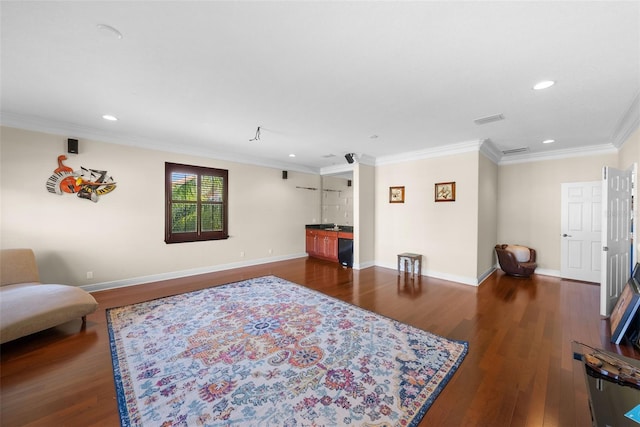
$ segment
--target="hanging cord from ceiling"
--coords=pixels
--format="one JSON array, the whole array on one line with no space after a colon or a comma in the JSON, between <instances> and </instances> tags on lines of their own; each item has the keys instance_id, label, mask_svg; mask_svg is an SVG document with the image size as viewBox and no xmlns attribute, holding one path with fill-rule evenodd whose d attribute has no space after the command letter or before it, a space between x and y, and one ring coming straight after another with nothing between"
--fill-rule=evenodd
<instances>
[{"instance_id":1,"label":"hanging cord from ceiling","mask_svg":"<svg viewBox=\"0 0 640 427\"><path fill-rule=\"evenodd\" d=\"M262 127L258 126L256 132L255 136L254 138L249 140L250 142L254 141L258 141L260 140L260 136L261 128Z\"/></svg>"}]
</instances>

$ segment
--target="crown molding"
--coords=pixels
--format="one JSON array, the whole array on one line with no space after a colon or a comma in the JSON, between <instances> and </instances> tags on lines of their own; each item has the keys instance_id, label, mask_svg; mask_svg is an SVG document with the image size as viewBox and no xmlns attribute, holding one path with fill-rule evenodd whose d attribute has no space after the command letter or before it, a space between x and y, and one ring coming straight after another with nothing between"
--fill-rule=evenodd
<instances>
[{"instance_id":1,"label":"crown molding","mask_svg":"<svg viewBox=\"0 0 640 427\"><path fill-rule=\"evenodd\" d=\"M375 166L378 166L430 158L446 156L464 153L474 151L478 151L483 141L481 140L475 140L454 144L421 150L380 157L376 158Z\"/></svg>"},{"instance_id":2,"label":"crown molding","mask_svg":"<svg viewBox=\"0 0 640 427\"><path fill-rule=\"evenodd\" d=\"M320 175L332 175L348 173L352 173L354 168L352 164L348 164L333 165L321 168L320 171Z\"/></svg>"},{"instance_id":3,"label":"crown molding","mask_svg":"<svg viewBox=\"0 0 640 427\"><path fill-rule=\"evenodd\" d=\"M495 163L498 164L501 159L503 155L501 151L495 145L492 140L487 138L487 139L483 140L480 146L480 152Z\"/></svg>"},{"instance_id":4,"label":"crown molding","mask_svg":"<svg viewBox=\"0 0 640 427\"><path fill-rule=\"evenodd\" d=\"M640 127L640 91L633 98L629 107L620 120L611 138L612 144L617 148L621 148L624 143L628 140L632 133Z\"/></svg>"},{"instance_id":5,"label":"crown molding","mask_svg":"<svg viewBox=\"0 0 640 427\"><path fill-rule=\"evenodd\" d=\"M497 163L500 165L507 165L533 162L538 161L555 160L576 157L589 156L607 154L614 154L618 152L617 148L611 144L602 144L597 146L585 147L570 149L558 150L550 152L536 153L528 153L520 155L511 155L503 158Z\"/></svg>"},{"instance_id":6,"label":"crown molding","mask_svg":"<svg viewBox=\"0 0 640 427\"><path fill-rule=\"evenodd\" d=\"M354 164L350 164L341 164L328 166L320 168L320 175L332 175L339 174L352 173L354 169ZM376 158L363 153L355 153L355 163L362 164L371 166L375 166Z\"/></svg>"},{"instance_id":7,"label":"crown molding","mask_svg":"<svg viewBox=\"0 0 640 427\"><path fill-rule=\"evenodd\" d=\"M336 165L320 168L314 168L292 163L272 161L260 158L182 145L178 146L169 142L102 131L98 129L80 126L74 123L53 121L39 117L16 114L3 111L0 115L0 125L75 138L81 138L152 150L183 154L258 166L314 174L329 175L353 172L352 164ZM479 151L496 164L503 165L586 156L616 153L633 132L640 127L640 94L636 94L630 106L620 121L611 139L612 143L589 147L585 147L540 153L528 153L504 156L490 139L475 140L438 147L374 158L363 153L356 153L359 163L374 166L378 166L459 154L474 151Z\"/></svg>"},{"instance_id":8,"label":"crown molding","mask_svg":"<svg viewBox=\"0 0 640 427\"><path fill-rule=\"evenodd\" d=\"M217 150L211 150L190 146L173 144L171 142L103 131L98 129L81 126L74 123L53 121L35 116L22 115L2 111L0 115L0 125L4 126L45 133L64 136L66 138L86 139L120 145L129 146L151 150L196 156L238 163L305 173L320 174L320 169L300 165L292 163L272 161L256 157L221 152Z\"/></svg>"},{"instance_id":9,"label":"crown molding","mask_svg":"<svg viewBox=\"0 0 640 427\"><path fill-rule=\"evenodd\" d=\"M376 164L376 158L363 153L358 155L358 163L370 166L375 166Z\"/></svg>"}]
</instances>

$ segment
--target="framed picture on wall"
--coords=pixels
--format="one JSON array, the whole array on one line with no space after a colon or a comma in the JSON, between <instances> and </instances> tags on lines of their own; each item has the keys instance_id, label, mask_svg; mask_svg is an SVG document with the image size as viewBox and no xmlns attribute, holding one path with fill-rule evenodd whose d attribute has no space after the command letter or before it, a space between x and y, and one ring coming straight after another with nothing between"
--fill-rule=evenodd
<instances>
[{"instance_id":1,"label":"framed picture on wall","mask_svg":"<svg viewBox=\"0 0 640 427\"><path fill-rule=\"evenodd\" d=\"M456 193L456 182L446 182L442 183L435 183L435 202L446 202L455 201Z\"/></svg>"},{"instance_id":2,"label":"framed picture on wall","mask_svg":"<svg viewBox=\"0 0 640 427\"><path fill-rule=\"evenodd\" d=\"M405 187L403 186L398 186L396 187L390 187L389 194L389 202L392 203L404 203L405 195Z\"/></svg>"}]
</instances>

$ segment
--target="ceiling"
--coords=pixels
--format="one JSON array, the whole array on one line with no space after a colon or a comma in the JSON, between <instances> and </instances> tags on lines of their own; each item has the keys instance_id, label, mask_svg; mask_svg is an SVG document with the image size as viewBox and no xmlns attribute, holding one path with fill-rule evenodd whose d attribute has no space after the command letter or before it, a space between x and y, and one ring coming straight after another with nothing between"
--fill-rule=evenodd
<instances>
[{"instance_id":1,"label":"ceiling","mask_svg":"<svg viewBox=\"0 0 640 427\"><path fill-rule=\"evenodd\" d=\"M629 126L637 128L637 109L640 90L640 1L502 2L366 2L310 2L61 1L51 2L1 1L1 124L71 136L320 173L346 164L345 153L356 153L356 158L374 164L413 155L486 142L501 159L510 157L500 152L527 148L518 157L547 155L620 146ZM504 120L478 125L473 120L502 113ZM557 81L550 89L535 91L531 86L546 79ZM103 114L115 115L119 121L104 121Z\"/></svg>"}]
</instances>

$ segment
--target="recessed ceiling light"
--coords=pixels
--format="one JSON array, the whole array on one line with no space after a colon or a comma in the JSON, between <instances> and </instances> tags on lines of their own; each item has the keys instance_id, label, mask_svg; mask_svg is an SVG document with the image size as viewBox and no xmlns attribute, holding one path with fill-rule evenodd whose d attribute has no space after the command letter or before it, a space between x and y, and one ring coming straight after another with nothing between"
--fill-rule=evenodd
<instances>
[{"instance_id":1,"label":"recessed ceiling light","mask_svg":"<svg viewBox=\"0 0 640 427\"><path fill-rule=\"evenodd\" d=\"M553 139L549 139L542 141L543 144L547 144L555 142L555 140Z\"/></svg>"},{"instance_id":2,"label":"recessed ceiling light","mask_svg":"<svg viewBox=\"0 0 640 427\"><path fill-rule=\"evenodd\" d=\"M292 157L296 157L296 155L292 153L293 154L289 154L289 157L294 158Z\"/></svg>"},{"instance_id":3,"label":"recessed ceiling light","mask_svg":"<svg viewBox=\"0 0 640 427\"><path fill-rule=\"evenodd\" d=\"M115 116L106 114L101 117L104 119L110 121L116 121L118 120Z\"/></svg>"},{"instance_id":4,"label":"recessed ceiling light","mask_svg":"<svg viewBox=\"0 0 640 427\"><path fill-rule=\"evenodd\" d=\"M537 83L533 88L535 90L540 90L548 88L554 85L555 83L555 81L547 80Z\"/></svg>"}]
</instances>

